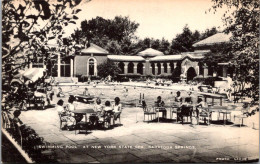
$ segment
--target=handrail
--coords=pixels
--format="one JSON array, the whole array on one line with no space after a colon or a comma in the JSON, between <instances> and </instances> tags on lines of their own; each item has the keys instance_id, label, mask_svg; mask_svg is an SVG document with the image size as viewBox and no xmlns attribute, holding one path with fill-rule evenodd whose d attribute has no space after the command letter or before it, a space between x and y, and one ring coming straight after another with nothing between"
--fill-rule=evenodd
<instances>
[{"instance_id":1,"label":"handrail","mask_svg":"<svg viewBox=\"0 0 260 164\"><path fill-rule=\"evenodd\" d=\"M2 132L7 138L16 148L27 162L28 163L35 163L29 156L21 147L11 136L4 128L2 128Z\"/></svg>"}]
</instances>

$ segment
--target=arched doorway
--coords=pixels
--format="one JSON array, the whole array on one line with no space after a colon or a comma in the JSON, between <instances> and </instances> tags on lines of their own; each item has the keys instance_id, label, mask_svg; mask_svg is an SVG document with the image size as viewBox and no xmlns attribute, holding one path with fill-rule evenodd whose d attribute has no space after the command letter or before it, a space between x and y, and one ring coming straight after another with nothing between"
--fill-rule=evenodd
<instances>
[{"instance_id":1,"label":"arched doorway","mask_svg":"<svg viewBox=\"0 0 260 164\"><path fill-rule=\"evenodd\" d=\"M95 60L91 59L89 61L89 75L94 75L94 61Z\"/></svg>"},{"instance_id":2,"label":"arched doorway","mask_svg":"<svg viewBox=\"0 0 260 164\"><path fill-rule=\"evenodd\" d=\"M143 74L143 64L142 63L138 63L137 68L137 73L142 74Z\"/></svg>"},{"instance_id":3,"label":"arched doorway","mask_svg":"<svg viewBox=\"0 0 260 164\"><path fill-rule=\"evenodd\" d=\"M190 67L187 71L187 81L194 80L192 79L196 76L196 72L194 68L192 67Z\"/></svg>"},{"instance_id":4,"label":"arched doorway","mask_svg":"<svg viewBox=\"0 0 260 164\"><path fill-rule=\"evenodd\" d=\"M118 66L120 70L120 74L123 74L124 72L124 63L122 62L121 61L118 65Z\"/></svg>"}]
</instances>

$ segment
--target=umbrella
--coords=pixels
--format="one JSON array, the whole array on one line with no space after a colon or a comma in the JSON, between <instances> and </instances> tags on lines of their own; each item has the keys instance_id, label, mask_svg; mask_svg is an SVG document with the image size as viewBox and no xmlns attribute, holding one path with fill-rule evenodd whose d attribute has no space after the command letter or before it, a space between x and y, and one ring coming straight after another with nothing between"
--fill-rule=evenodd
<instances>
[{"instance_id":1,"label":"umbrella","mask_svg":"<svg viewBox=\"0 0 260 164\"><path fill-rule=\"evenodd\" d=\"M44 76L44 72L47 70L43 68L32 68L27 70L23 73L23 77L24 77L34 82L38 80L40 78Z\"/></svg>"}]
</instances>

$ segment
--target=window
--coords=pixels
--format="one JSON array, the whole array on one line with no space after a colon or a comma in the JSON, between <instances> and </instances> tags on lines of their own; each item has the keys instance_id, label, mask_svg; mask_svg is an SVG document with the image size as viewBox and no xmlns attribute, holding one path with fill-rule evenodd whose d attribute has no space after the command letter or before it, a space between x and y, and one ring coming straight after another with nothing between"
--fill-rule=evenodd
<instances>
[{"instance_id":1,"label":"window","mask_svg":"<svg viewBox=\"0 0 260 164\"><path fill-rule=\"evenodd\" d=\"M32 67L35 68L43 68L44 64L43 61L43 57L38 57L37 56L36 61L33 62Z\"/></svg>"},{"instance_id":2,"label":"window","mask_svg":"<svg viewBox=\"0 0 260 164\"><path fill-rule=\"evenodd\" d=\"M60 67L62 67L60 69L61 73L61 75L60 73L61 77L70 77L70 59L66 58L67 59L61 59L61 63Z\"/></svg>"}]
</instances>

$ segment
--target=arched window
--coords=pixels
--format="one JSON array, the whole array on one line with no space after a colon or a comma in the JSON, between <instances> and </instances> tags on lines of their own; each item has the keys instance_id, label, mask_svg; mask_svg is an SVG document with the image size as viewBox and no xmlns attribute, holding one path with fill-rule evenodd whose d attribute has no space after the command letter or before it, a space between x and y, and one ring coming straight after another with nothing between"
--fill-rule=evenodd
<instances>
[{"instance_id":1,"label":"arched window","mask_svg":"<svg viewBox=\"0 0 260 164\"><path fill-rule=\"evenodd\" d=\"M121 62L118 64L120 70L120 74L123 74L124 72L124 64L125 63Z\"/></svg>"},{"instance_id":2,"label":"arched window","mask_svg":"<svg viewBox=\"0 0 260 164\"><path fill-rule=\"evenodd\" d=\"M167 70L168 70L167 65L167 63L163 63L164 71L164 73L168 73Z\"/></svg>"},{"instance_id":3,"label":"arched window","mask_svg":"<svg viewBox=\"0 0 260 164\"><path fill-rule=\"evenodd\" d=\"M142 63L138 63L137 68L137 73L142 74L143 74L143 64Z\"/></svg>"},{"instance_id":4,"label":"arched window","mask_svg":"<svg viewBox=\"0 0 260 164\"><path fill-rule=\"evenodd\" d=\"M96 59L92 57L91 59L90 57L87 63L87 75L90 76L97 76L97 63Z\"/></svg>"},{"instance_id":5,"label":"arched window","mask_svg":"<svg viewBox=\"0 0 260 164\"><path fill-rule=\"evenodd\" d=\"M151 64L152 70L152 74L155 75L155 64L153 63Z\"/></svg>"},{"instance_id":6,"label":"arched window","mask_svg":"<svg viewBox=\"0 0 260 164\"><path fill-rule=\"evenodd\" d=\"M158 75L162 74L161 73L161 63L159 63L157 64L158 70Z\"/></svg>"},{"instance_id":7,"label":"arched window","mask_svg":"<svg viewBox=\"0 0 260 164\"><path fill-rule=\"evenodd\" d=\"M134 65L131 61L128 65L128 73L134 73Z\"/></svg>"},{"instance_id":8,"label":"arched window","mask_svg":"<svg viewBox=\"0 0 260 164\"><path fill-rule=\"evenodd\" d=\"M89 61L89 75L94 75L94 61L95 60L91 59Z\"/></svg>"}]
</instances>

